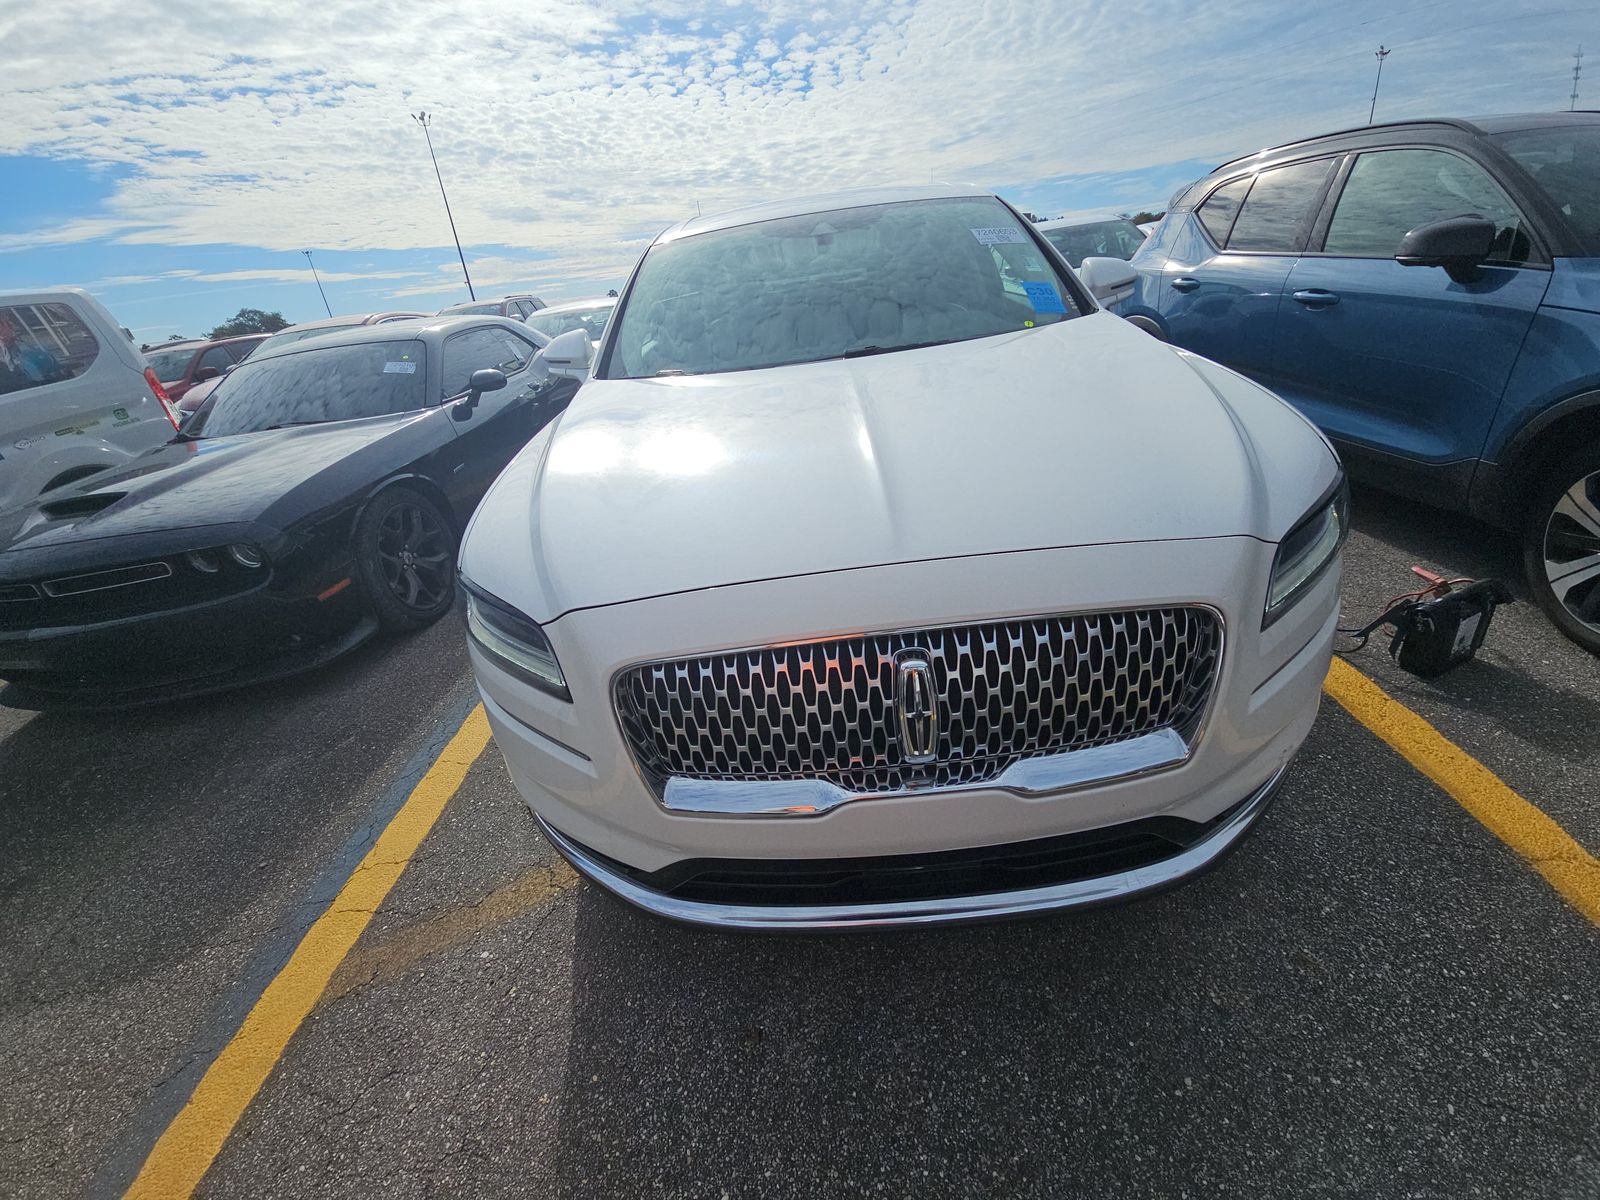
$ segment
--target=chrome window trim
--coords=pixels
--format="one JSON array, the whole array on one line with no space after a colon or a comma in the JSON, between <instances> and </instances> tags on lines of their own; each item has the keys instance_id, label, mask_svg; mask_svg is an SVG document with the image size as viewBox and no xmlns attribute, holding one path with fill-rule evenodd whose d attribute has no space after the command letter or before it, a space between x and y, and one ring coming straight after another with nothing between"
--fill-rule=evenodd
<instances>
[{"instance_id":1,"label":"chrome window trim","mask_svg":"<svg viewBox=\"0 0 1600 1200\"><path fill-rule=\"evenodd\" d=\"M1196 608L1211 613L1217 627L1216 667L1210 693L1188 736L1176 735L1186 746L1182 759L1170 760L1170 744L1146 743L1120 765L1107 758L1075 758L1091 751L1146 742L1151 735L1018 761L995 779L948 786L870 793L851 792L825 780L738 781L669 779L659 793L636 754L617 704L617 685L622 676L641 667L677 661L656 655L631 660L614 669L605 688L614 729L640 784L662 812L674 816L732 818L783 819L820 817L846 804L912 796L941 796L981 790L1000 790L1024 797L1074 791L1175 769L1187 763L1201 743L1215 711L1229 665L1227 619L1220 608L1208 602L1189 600L1006 615L910 626L900 624L819 634L815 636L699 650L692 657L705 657L765 651L839 640L952 629L1014 621L1042 621L1144 611L1154 608ZM804 803L766 791L797 786L809 789ZM1014 773L1029 762L1048 762L1045 772ZM675 784L712 784L709 790L677 788L675 800L667 799ZM736 799L727 785L732 784L742 793ZM1110 773L1094 774L1096 768Z\"/></svg>"}]
</instances>

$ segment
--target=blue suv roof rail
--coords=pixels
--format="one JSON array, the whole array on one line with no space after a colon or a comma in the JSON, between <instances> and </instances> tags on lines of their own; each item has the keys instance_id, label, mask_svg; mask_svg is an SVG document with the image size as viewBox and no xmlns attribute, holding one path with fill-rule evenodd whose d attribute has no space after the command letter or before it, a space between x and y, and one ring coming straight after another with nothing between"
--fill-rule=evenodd
<instances>
[{"instance_id":1,"label":"blue suv roof rail","mask_svg":"<svg viewBox=\"0 0 1600 1200\"><path fill-rule=\"evenodd\" d=\"M1285 150L1298 146L1350 134L1389 129L1425 126L1443 126L1452 127L1468 133L1479 134L1483 132L1477 125L1465 120L1454 118L1427 118L1370 124L1344 128L1260 149L1223 162L1211 170L1213 174L1233 165L1269 152Z\"/></svg>"}]
</instances>

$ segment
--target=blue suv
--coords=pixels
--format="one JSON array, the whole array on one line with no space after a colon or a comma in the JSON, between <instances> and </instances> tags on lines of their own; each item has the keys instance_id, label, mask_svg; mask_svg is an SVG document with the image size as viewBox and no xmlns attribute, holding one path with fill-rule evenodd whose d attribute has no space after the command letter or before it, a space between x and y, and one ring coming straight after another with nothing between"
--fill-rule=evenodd
<instances>
[{"instance_id":1,"label":"blue suv","mask_svg":"<svg viewBox=\"0 0 1600 1200\"><path fill-rule=\"evenodd\" d=\"M1600 113L1581 112L1375 124L1277 147L1225 164L1174 197L1159 227L1131 261L1140 275L1133 295L1116 310L1157 336L1248 374L1298 407L1337 443L1354 475L1436 506L1460 509L1520 533L1529 585L1542 607L1569 638L1600 654Z\"/></svg>"}]
</instances>

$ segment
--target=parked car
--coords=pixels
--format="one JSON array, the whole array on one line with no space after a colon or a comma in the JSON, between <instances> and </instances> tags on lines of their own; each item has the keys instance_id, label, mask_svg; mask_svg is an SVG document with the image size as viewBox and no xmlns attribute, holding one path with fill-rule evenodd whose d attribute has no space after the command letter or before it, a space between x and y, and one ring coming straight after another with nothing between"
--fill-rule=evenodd
<instances>
[{"instance_id":1,"label":"parked car","mask_svg":"<svg viewBox=\"0 0 1600 1200\"><path fill-rule=\"evenodd\" d=\"M580 328L586 330L593 342L598 342L603 334L617 303L616 297L600 297L592 299L566 302L546 307L528 318L525 323L530 330L550 339Z\"/></svg>"},{"instance_id":2,"label":"parked car","mask_svg":"<svg viewBox=\"0 0 1600 1200\"><path fill-rule=\"evenodd\" d=\"M176 422L159 381L106 308L81 289L55 289L47 291L0 292L0 511L31 500L45 492L121 464L173 437Z\"/></svg>"},{"instance_id":3,"label":"parked car","mask_svg":"<svg viewBox=\"0 0 1600 1200\"><path fill-rule=\"evenodd\" d=\"M534 312L548 307L541 298L525 294L503 296L497 300L463 302L441 310L439 315L469 314L476 315L498 315L523 320Z\"/></svg>"},{"instance_id":4,"label":"parked car","mask_svg":"<svg viewBox=\"0 0 1600 1200\"><path fill-rule=\"evenodd\" d=\"M1089 219L1063 218L1041 222L1037 227L1075 269L1085 258L1097 256L1129 260L1145 241L1145 229L1124 218Z\"/></svg>"},{"instance_id":5,"label":"parked car","mask_svg":"<svg viewBox=\"0 0 1600 1200\"><path fill-rule=\"evenodd\" d=\"M1140 274L1136 295L1119 310L1170 341L1244 372L1271 387L1317 422L1339 445L1354 471L1384 487L1437 506L1462 510L1521 533L1526 578L1539 603L1568 638L1600 654L1600 113L1561 113L1484 119L1399 122L1344 131L1266 150L1224 165L1177 196L1153 241L1132 260Z\"/></svg>"},{"instance_id":6,"label":"parked car","mask_svg":"<svg viewBox=\"0 0 1600 1200\"><path fill-rule=\"evenodd\" d=\"M220 378L228 369L247 358L269 335L257 334L217 340L195 340L170 343L153 347L145 353L147 364L154 370L169 398L175 403L180 403L191 388L206 381Z\"/></svg>"},{"instance_id":7,"label":"parked car","mask_svg":"<svg viewBox=\"0 0 1600 1200\"><path fill-rule=\"evenodd\" d=\"M9 681L0 701L20 708L95 707L172 699L281 675L329 660L381 631L412 630L439 618L453 603L458 535L484 490L521 445L560 408L576 385L536 378L529 368L537 349L518 324L496 318L458 318L357 328L259 352L237 369L196 415L192 432L111 472L1 517L0 521L0 677Z\"/></svg>"},{"instance_id":8,"label":"parked car","mask_svg":"<svg viewBox=\"0 0 1600 1200\"><path fill-rule=\"evenodd\" d=\"M492 729L514 781L552 842L591 880L657 915L724 927L819 928L931 923L1045 911L1119 899L1184 879L1214 862L1255 822L1313 721L1338 617L1339 554L1345 526L1342 472L1328 442L1288 406L1241 376L1160 343L1098 308L1091 289L1116 290L1133 276L1126 262L1075 274L1017 210L983 192L936 186L834 194L693 219L658 237L635 269L592 363L585 329L558 336L594 376L498 479L470 524L461 555L471 659Z\"/></svg>"},{"instance_id":9,"label":"parked car","mask_svg":"<svg viewBox=\"0 0 1600 1200\"><path fill-rule=\"evenodd\" d=\"M364 326L431 318L431 314L407 311L388 311L375 313L347 315L296 324L269 336L261 343L261 347L279 348L315 336ZM197 411L232 368L226 366L221 374L192 385L177 404L180 422L185 421L193 412Z\"/></svg>"}]
</instances>

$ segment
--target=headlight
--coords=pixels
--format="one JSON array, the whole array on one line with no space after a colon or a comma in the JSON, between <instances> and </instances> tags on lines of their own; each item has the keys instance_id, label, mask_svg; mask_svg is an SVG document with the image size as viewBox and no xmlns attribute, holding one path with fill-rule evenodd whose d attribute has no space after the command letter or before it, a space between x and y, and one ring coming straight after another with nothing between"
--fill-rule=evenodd
<instances>
[{"instance_id":1,"label":"headlight","mask_svg":"<svg viewBox=\"0 0 1600 1200\"><path fill-rule=\"evenodd\" d=\"M504 603L463 580L469 636L479 649L513 675L563 700L571 699L563 674L549 641L538 624Z\"/></svg>"},{"instance_id":2,"label":"headlight","mask_svg":"<svg viewBox=\"0 0 1600 1200\"><path fill-rule=\"evenodd\" d=\"M1271 573L1263 620L1264 629L1296 603L1336 557L1348 532L1349 495L1347 482L1342 475L1332 492L1283 538L1276 553Z\"/></svg>"}]
</instances>

